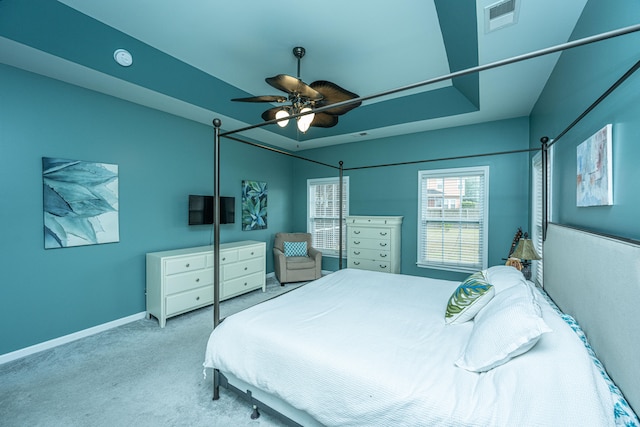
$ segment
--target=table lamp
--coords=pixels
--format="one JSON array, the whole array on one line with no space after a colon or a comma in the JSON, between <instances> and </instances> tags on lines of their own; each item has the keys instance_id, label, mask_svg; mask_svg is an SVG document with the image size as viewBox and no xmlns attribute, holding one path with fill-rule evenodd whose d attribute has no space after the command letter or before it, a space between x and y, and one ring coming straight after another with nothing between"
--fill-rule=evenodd
<instances>
[{"instance_id":1,"label":"table lamp","mask_svg":"<svg viewBox=\"0 0 640 427\"><path fill-rule=\"evenodd\" d=\"M537 253L535 249L531 240L526 238L521 238L519 241L517 246L513 253L509 256L522 260L522 272L526 280L531 280L531 260L540 260L541 258Z\"/></svg>"}]
</instances>

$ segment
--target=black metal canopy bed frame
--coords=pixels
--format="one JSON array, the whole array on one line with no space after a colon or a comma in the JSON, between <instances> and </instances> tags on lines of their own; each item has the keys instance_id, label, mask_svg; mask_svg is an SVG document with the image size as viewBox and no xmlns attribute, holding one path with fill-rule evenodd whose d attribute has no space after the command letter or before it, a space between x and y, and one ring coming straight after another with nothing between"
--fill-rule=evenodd
<instances>
[{"instance_id":1,"label":"black metal canopy bed frame","mask_svg":"<svg viewBox=\"0 0 640 427\"><path fill-rule=\"evenodd\" d=\"M599 359L606 367L606 371L615 384L611 383L612 390L622 389L626 398L633 408L640 409L640 366L637 361L640 353L640 336L635 327L640 323L640 313L635 306L634 297L640 294L640 243L550 223L547 216L547 204L548 192L547 173L542 173L543 201L542 206L544 269L544 290L565 315L574 318L581 325ZM214 119L214 223L213 227L214 253L214 330L220 325L219 306L219 281L220 261L219 254L220 230L219 226L220 138L224 137L253 146L338 170L341 184L344 171L447 160L538 151L542 151L542 171L548 171L547 153L550 147L554 144L636 71L640 66L639 60L563 131L552 140L543 136L539 148L481 154L350 168L344 168L341 161L338 167L232 136L237 133L277 122L277 119L231 131L221 133L221 120ZM358 102L490 69L639 31L639 24L489 64L471 68L379 94L357 98L343 103ZM315 420L303 411L281 412L277 397L272 401L268 392L255 396L248 385L236 378L230 379L217 369L213 371L213 400L219 399L219 386L233 391L250 402L255 408L251 418L259 416L258 409L275 414L288 424L295 425L318 424ZM342 270L342 247L340 243L339 270ZM321 111L342 103L314 110Z\"/></svg>"}]
</instances>

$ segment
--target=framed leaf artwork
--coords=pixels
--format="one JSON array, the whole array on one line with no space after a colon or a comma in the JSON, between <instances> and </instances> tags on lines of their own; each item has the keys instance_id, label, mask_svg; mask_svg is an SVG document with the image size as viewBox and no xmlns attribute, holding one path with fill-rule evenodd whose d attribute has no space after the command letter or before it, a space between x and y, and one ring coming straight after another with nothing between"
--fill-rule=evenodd
<instances>
[{"instance_id":1,"label":"framed leaf artwork","mask_svg":"<svg viewBox=\"0 0 640 427\"><path fill-rule=\"evenodd\" d=\"M248 231L252 230L267 229L267 183L258 181L244 180L242 182L242 230Z\"/></svg>"},{"instance_id":2,"label":"framed leaf artwork","mask_svg":"<svg viewBox=\"0 0 640 427\"><path fill-rule=\"evenodd\" d=\"M45 249L119 242L118 185L118 165L111 164L42 157L44 233Z\"/></svg>"}]
</instances>

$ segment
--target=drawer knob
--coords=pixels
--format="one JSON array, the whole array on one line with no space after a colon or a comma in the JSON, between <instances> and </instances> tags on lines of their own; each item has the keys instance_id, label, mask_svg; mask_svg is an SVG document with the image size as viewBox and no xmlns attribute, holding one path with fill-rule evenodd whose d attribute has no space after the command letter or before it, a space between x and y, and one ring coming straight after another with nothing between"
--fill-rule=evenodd
<instances>
[{"instance_id":1,"label":"drawer knob","mask_svg":"<svg viewBox=\"0 0 640 427\"><path fill-rule=\"evenodd\" d=\"M388 245L385 243L380 243L380 246L384 247Z\"/></svg>"},{"instance_id":2,"label":"drawer knob","mask_svg":"<svg viewBox=\"0 0 640 427\"><path fill-rule=\"evenodd\" d=\"M356 255L360 255L360 252L358 251L354 251L355 256Z\"/></svg>"},{"instance_id":3,"label":"drawer knob","mask_svg":"<svg viewBox=\"0 0 640 427\"><path fill-rule=\"evenodd\" d=\"M244 267L245 272L248 268L249 267Z\"/></svg>"},{"instance_id":4,"label":"drawer knob","mask_svg":"<svg viewBox=\"0 0 640 427\"><path fill-rule=\"evenodd\" d=\"M188 262L186 265L186 268L189 268L190 266L190 265Z\"/></svg>"},{"instance_id":5,"label":"drawer knob","mask_svg":"<svg viewBox=\"0 0 640 427\"><path fill-rule=\"evenodd\" d=\"M360 234L360 231L358 230L354 230L354 234Z\"/></svg>"},{"instance_id":6,"label":"drawer knob","mask_svg":"<svg viewBox=\"0 0 640 427\"><path fill-rule=\"evenodd\" d=\"M197 301L201 299L200 298L199 295L196 299Z\"/></svg>"},{"instance_id":7,"label":"drawer knob","mask_svg":"<svg viewBox=\"0 0 640 427\"><path fill-rule=\"evenodd\" d=\"M386 236L387 234L387 232L380 232L381 237L382 236Z\"/></svg>"},{"instance_id":8,"label":"drawer knob","mask_svg":"<svg viewBox=\"0 0 640 427\"><path fill-rule=\"evenodd\" d=\"M254 252L251 252L251 255L254 255Z\"/></svg>"},{"instance_id":9,"label":"drawer knob","mask_svg":"<svg viewBox=\"0 0 640 427\"><path fill-rule=\"evenodd\" d=\"M225 261L226 259L226 257L225 257L221 259L223 260L221 261Z\"/></svg>"},{"instance_id":10,"label":"drawer knob","mask_svg":"<svg viewBox=\"0 0 640 427\"><path fill-rule=\"evenodd\" d=\"M385 254L381 253L380 256L381 257L383 258L387 256L387 254Z\"/></svg>"},{"instance_id":11,"label":"drawer knob","mask_svg":"<svg viewBox=\"0 0 640 427\"><path fill-rule=\"evenodd\" d=\"M247 286L247 282L246 283L245 281L244 286Z\"/></svg>"},{"instance_id":12,"label":"drawer knob","mask_svg":"<svg viewBox=\"0 0 640 427\"><path fill-rule=\"evenodd\" d=\"M353 263L356 265L360 265L360 262L356 261Z\"/></svg>"},{"instance_id":13,"label":"drawer knob","mask_svg":"<svg viewBox=\"0 0 640 427\"><path fill-rule=\"evenodd\" d=\"M358 241L355 241L352 243L356 244L360 244L362 242Z\"/></svg>"},{"instance_id":14,"label":"drawer knob","mask_svg":"<svg viewBox=\"0 0 640 427\"><path fill-rule=\"evenodd\" d=\"M197 277L195 281L196 281L196 283L200 281L199 277L198 279Z\"/></svg>"}]
</instances>

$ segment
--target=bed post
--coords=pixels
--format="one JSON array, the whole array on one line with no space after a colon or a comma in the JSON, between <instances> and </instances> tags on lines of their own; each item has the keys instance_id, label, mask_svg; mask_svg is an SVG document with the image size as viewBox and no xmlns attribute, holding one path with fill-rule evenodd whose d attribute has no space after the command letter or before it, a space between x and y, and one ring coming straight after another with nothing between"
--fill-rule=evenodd
<instances>
[{"instance_id":1,"label":"bed post","mask_svg":"<svg viewBox=\"0 0 640 427\"><path fill-rule=\"evenodd\" d=\"M219 267L220 263L219 257L220 213L220 206L219 202L220 198L219 183L220 179L220 132L221 120L217 118L213 119L214 131L214 221L213 254L214 266L213 270L214 278L214 293L213 316L213 326L214 330L220 323L219 301ZM216 368L213 373L213 400L219 400L219 391L220 383L219 372Z\"/></svg>"},{"instance_id":2,"label":"bed post","mask_svg":"<svg viewBox=\"0 0 640 427\"><path fill-rule=\"evenodd\" d=\"M220 216L219 191L220 187L219 183L220 173L220 132L221 120L217 118L213 119L214 131L214 232L213 241L214 279L214 305L213 324L214 330L220 324L219 302L219 254Z\"/></svg>"},{"instance_id":3,"label":"bed post","mask_svg":"<svg viewBox=\"0 0 640 427\"><path fill-rule=\"evenodd\" d=\"M546 240L546 236L548 223L548 177L548 145L549 139L546 135L540 139L542 147L541 146L542 152L541 151L542 159L542 205L542 239L543 243Z\"/></svg>"},{"instance_id":4,"label":"bed post","mask_svg":"<svg viewBox=\"0 0 640 427\"><path fill-rule=\"evenodd\" d=\"M339 198L340 202L339 209L339 270L343 269L342 268L343 260L343 253L342 249L343 241L343 213L342 209L343 193L343 161L339 161Z\"/></svg>"}]
</instances>

